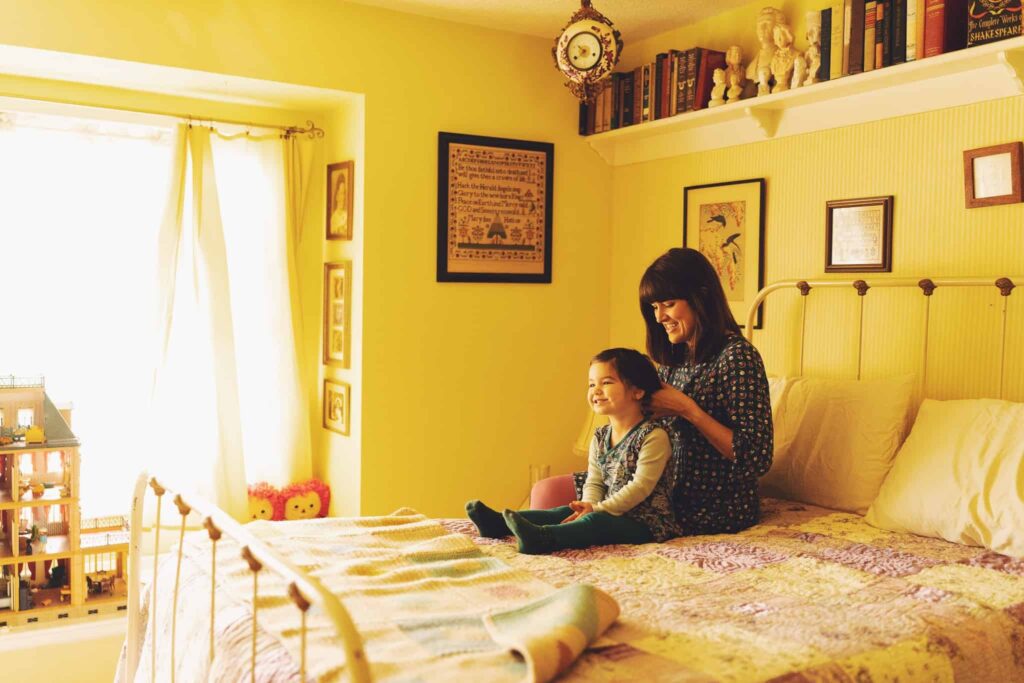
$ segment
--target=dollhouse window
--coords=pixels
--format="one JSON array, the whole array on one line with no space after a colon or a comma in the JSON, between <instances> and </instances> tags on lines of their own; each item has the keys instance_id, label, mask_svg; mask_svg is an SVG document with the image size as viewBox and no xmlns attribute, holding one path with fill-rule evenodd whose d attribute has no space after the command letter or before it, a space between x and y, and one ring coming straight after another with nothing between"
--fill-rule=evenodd
<instances>
[{"instance_id":1,"label":"dollhouse window","mask_svg":"<svg viewBox=\"0 0 1024 683\"><path fill-rule=\"evenodd\" d=\"M18 427L28 427L34 425L34 410L31 408L20 408L17 413Z\"/></svg>"}]
</instances>

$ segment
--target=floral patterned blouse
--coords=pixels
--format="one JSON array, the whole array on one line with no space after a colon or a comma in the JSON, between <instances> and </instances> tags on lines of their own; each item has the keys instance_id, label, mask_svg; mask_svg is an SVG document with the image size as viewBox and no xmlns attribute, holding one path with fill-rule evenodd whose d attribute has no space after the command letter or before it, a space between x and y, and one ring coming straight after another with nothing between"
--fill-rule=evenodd
<instances>
[{"instance_id":1,"label":"floral patterned blouse","mask_svg":"<svg viewBox=\"0 0 1024 683\"><path fill-rule=\"evenodd\" d=\"M768 384L762 360L756 348L743 337L736 335L728 339L717 355L701 363L661 367L658 372L663 381L685 393L716 420L733 431L733 462L726 458L689 422L681 418L665 418L661 423L669 431L677 473L674 500L678 520L686 535L736 532L757 523L760 515L757 480L772 466L773 431Z\"/></svg>"}]
</instances>

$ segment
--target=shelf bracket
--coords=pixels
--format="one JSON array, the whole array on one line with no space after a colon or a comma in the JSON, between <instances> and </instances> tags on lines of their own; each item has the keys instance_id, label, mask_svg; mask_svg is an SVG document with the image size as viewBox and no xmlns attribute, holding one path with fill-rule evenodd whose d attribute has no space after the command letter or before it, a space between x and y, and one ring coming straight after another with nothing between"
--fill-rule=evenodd
<instances>
[{"instance_id":1,"label":"shelf bracket","mask_svg":"<svg viewBox=\"0 0 1024 683\"><path fill-rule=\"evenodd\" d=\"M744 109L744 113L762 133L764 137L769 139L774 137L777 128L780 115L778 111L762 107L757 107L749 106Z\"/></svg>"},{"instance_id":2,"label":"shelf bracket","mask_svg":"<svg viewBox=\"0 0 1024 683\"><path fill-rule=\"evenodd\" d=\"M1009 77L1013 83L1018 94L1024 94L1024 51L1018 50L1006 50L998 53L998 60L1005 68Z\"/></svg>"}]
</instances>

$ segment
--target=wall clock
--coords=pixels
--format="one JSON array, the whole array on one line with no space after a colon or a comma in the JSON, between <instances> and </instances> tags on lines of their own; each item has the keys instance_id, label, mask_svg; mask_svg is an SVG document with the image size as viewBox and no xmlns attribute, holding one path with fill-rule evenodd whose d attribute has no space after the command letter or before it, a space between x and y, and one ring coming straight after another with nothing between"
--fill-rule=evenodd
<instances>
[{"instance_id":1,"label":"wall clock","mask_svg":"<svg viewBox=\"0 0 1024 683\"><path fill-rule=\"evenodd\" d=\"M602 82L611 74L619 59L623 46L619 31L614 28L611 21L591 6L591 0L581 0L581 7L571 18L555 41L552 51L556 67L568 78L566 85L574 95L584 102L592 102L602 87Z\"/></svg>"}]
</instances>

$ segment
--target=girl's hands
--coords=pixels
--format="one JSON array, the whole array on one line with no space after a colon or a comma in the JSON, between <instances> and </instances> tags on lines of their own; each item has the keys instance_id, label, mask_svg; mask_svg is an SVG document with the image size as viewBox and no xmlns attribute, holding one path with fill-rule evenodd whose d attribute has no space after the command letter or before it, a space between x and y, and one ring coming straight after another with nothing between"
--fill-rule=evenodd
<instances>
[{"instance_id":1,"label":"girl's hands","mask_svg":"<svg viewBox=\"0 0 1024 683\"><path fill-rule=\"evenodd\" d=\"M593 506L591 503L579 501L573 501L569 503L569 507L573 510L572 514L562 520L562 524L568 523L574 521L587 514L593 512Z\"/></svg>"},{"instance_id":2,"label":"girl's hands","mask_svg":"<svg viewBox=\"0 0 1024 683\"><path fill-rule=\"evenodd\" d=\"M681 417L690 421L699 408L693 399L669 384L662 383L662 388L652 394L650 404L654 417L665 417L669 416Z\"/></svg>"}]
</instances>

